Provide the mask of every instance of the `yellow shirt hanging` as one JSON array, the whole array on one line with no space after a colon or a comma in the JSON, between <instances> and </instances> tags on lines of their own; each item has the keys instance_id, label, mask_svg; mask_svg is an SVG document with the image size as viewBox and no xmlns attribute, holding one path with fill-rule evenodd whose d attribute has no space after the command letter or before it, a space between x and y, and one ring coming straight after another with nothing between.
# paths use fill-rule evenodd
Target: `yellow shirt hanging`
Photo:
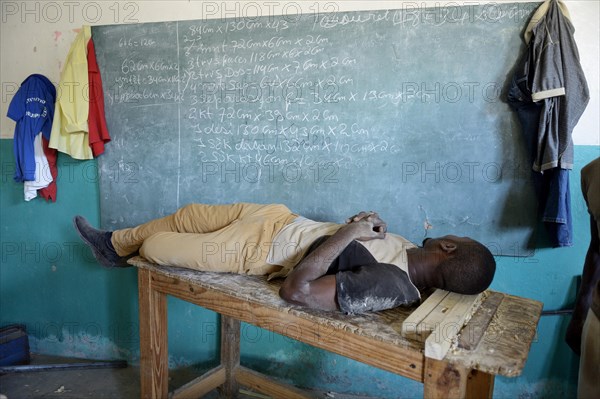
<instances>
[{"instance_id":1,"label":"yellow shirt hanging","mask_svg":"<svg viewBox=\"0 0 600 399\"><path fill-rule=\"evenodd\" d=\"M93 154L89 145L88 128L89 102L89 90L87 56L87 45L91 37L91 28L84 25L82 30L77 35L69 51L61 76L58 90L50 142L49 146L69 155L76 159L93 159Z\"/></svg>"}]
</instances>

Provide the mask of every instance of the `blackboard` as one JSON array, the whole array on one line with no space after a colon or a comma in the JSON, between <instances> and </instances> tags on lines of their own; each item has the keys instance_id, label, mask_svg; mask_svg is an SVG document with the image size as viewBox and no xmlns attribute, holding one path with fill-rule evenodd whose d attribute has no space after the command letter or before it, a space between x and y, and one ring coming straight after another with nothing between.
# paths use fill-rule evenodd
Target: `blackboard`
<instances>
[{"instance_id":1,"label":"blackboard","mask_svg":"<svg viewBox=\"0 0 600 399\"><path fill-rule=\"evenodd\" d=\"M92 29L104 89L107 124L113 140L99 160L101 175L101 216L103 228L113 229L134 225L175 211L179 207L192 202L217 203L246 202L283 203L296 212L313 219L341 222L359 210L378 210L391 230L419 244L424 237L452 234L476 237L498 255L525 256L536 225L536 200L530 180L530 169L518 122L502 97L511 69L523 49L521 34L538 3L520 3L296 15L101 26Z\"/></svg>"}]
</instances>

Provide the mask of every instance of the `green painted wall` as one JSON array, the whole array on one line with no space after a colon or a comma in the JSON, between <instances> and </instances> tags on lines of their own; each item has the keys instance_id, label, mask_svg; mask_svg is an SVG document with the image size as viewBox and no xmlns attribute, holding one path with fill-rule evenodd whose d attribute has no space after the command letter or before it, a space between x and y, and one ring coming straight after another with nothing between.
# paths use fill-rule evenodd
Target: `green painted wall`
<instances>
[{"instance_id":1,"label":"green painted wall","mask_svg":"<svg viewBox=\"0 0 600 399\"><path fill-rule=\"evenodd\" d=\"M134 363L139 360L137 324L137 282L135 269L106 270L97 265L88 249L81 242L70 224L74 215L83 214L95 225L100 221L96 161L79 162L61 154L59 161L58 202L49 204L38 198L27 204L23 199L23 186L13 182L14 162L11 140L0 140L1 181L0 186L1 263L0 270L0 325L17 322L26 324L30 333L32 350L39 353L102 359L126 359ZM327 352L304 345L279 335L244 324L242 328L242 363L301 386L387 398L422 397L422 386L417 383ZM574 301L576 277L581 271L590 236L588 217L580 191L579 176L581 167L600 155L598 146L576 146L576 167L571 176L572 205L576 243L572 248L549 249L542 230L538 236L538 248L531 258L498 257L498 270L492 289L543 301L547 310L570 307ZM498 398L531 397L565 398L575 395L578 360L562 341L568 318L563 316L548 316L541 319L537 338L522 376L514 379L497 378L494 395ZM218 362L218 315L170 297L169 304L170 367L193 366L199 374Z\"/></svg>"}]
</instances>

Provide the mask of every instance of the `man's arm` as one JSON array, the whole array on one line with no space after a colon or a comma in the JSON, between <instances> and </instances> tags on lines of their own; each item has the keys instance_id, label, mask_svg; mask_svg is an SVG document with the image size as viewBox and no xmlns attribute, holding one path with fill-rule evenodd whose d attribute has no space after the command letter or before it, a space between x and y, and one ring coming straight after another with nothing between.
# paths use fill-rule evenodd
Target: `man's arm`
<instances>
[{"instance_id":1,"label":"man's arm","mask_svg":"<svg viewBox=\"0 0 600 399\"><path fill-rule=\"evenodd\" d=\"M386 230L386 226L376 213L362 213L350 219L349 223L341 228L307 256L298 264L282 284L279 295L288 302L313 308L325 310L335 310L339 309L336 298L336 280L334 275L325 275L331 264L353 240L366 241L374 239L384 239Z\"/></svg>"}]
</instances>

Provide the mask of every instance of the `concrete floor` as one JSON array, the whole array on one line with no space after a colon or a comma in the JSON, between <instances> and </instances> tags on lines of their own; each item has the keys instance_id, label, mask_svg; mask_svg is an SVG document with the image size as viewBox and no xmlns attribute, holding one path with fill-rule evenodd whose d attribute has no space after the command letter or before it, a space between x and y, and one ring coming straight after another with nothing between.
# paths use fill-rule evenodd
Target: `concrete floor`
<instances>
[{"instance_id":1,"label":"concrete floor","mask_svg":"<svg viewBox=\"0 0 600 399\"><path fill-rule=\"evenodd\" d=\"M49 371L4 374L0 376L0 392L9 399L58 398L68 399L101 398L139 398L139 368L128 367L121 369L71 370ZM80 360L41 356L32 358L32 364L46 364L75 362Z\"/></svg>"},{"instance_id":2,"label":"concrete floor","mask_svg":"<svg viewBox=\"0 0 600 399\"><path fill-rule=\"evenodd\" d=\"M0 393L8 399L83 399L87 398L102 399L128 399L140 397L139 380L139 368L130 366L125 368L115 369L40 371L24 373L15 373L0 375ZM171 372L169 378L169 390L171 391L197 376L188 370L181 370L176 372ZM32 364L49 364L81 362L81 359L69 359L45 356L32 356ZM364 397L344 395L330 392L315 392L313 397L327 399L368 399ZM268 396L247 391L242 388L236 399L264 399ZM203 397L209 399L216 399L220 396L216 390Z\"/></svg>"}]
</instances>

